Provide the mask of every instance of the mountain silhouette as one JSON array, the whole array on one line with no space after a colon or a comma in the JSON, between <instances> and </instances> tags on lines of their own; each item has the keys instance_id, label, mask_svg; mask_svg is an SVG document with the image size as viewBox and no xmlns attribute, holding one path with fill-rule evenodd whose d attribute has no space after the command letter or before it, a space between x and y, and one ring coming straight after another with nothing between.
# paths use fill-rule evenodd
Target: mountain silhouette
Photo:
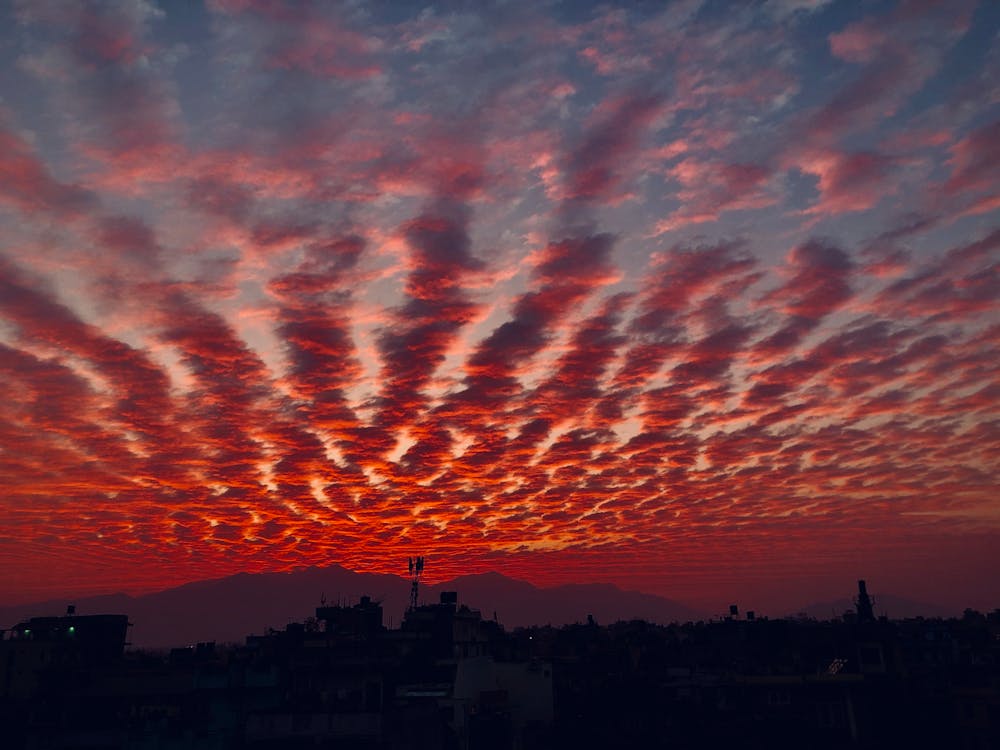
<instances>
[{"instance_id":1,"label":"mountain silhouette","mask_svg":"<svg viewBox=\"0 0 1000 750\"><path fill-rule=\"evenodd\" d=\"M129 641L136 647L159 648L207 641L242 642L249 633L262 633L311 616L323 597L330 604L353 604L364 594L382 602L386 625L398 626L409 599L410 581L394 575L357 573L336 565L322 568L313 567L284 573L239 574L225 578L201 581L137 597L115 594L73 600L78 614L120 613L129 615L132 624ZM486 619L494 616L507 628L540 624L560 625L585 620L591 614L600 624L636 618L663 623L700 619L697 612L671 600L602 583L563 585L545 589L495 573L463 576L441 584L420 586L420 603L438 602L440 591L458 591L459 602L480 610ZM9 627L30 616L64 614L68 599L0 608L0 626Z\"/></svg>"},{"instance_id":2,"label":"mountain silhouette","mask_svg":"<svg viewBox=\"0 0 1000 750\"><path fill-rule=\"evenodd\" d=\"M909 618L921 616L929 618L945 618L957 616L961 613L940 605L917 601L888 594L873 594L874 613L878 616L885 615L893 619ZM854 599L846 598L814 603L796 610L794 614L804 614L819 620L837 619L847 611L855 611Z\"/></svg>"},{"instance_id":3,"label":"mountain silhouette","mask_svg":"<svg viewBox=\"0 0 1000 750\"><path fill-rule=\"evenodd\" d=\"M548 588L539 588L524 581L509 578L498 573L485 573L459 577L446 583L427 587L429 600L432 595L436 601L439 591L454 590L458 592L460 601L480 610L485 618L490 619L495 611L498 620L506 627L553 624L559 625L586 620L590 614L602 625L620 620L639 619L660 623L681 622L700 619L702 615L689 607L659 596L633 591L626 591L608 583L569 584Z\"/></svg>"}]
</instances>

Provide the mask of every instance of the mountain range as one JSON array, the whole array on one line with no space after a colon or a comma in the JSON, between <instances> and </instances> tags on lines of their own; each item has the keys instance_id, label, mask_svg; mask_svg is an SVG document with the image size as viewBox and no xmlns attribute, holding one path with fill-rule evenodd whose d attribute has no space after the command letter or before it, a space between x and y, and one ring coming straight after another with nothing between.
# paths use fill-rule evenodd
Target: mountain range
<instances>
[{"instance_id":1,"label":"mountain range","mask_svg":"<svg viewBox=\"0 0 1000 750\"><path fill-rule=\"evenodd\" d=\"M308 568L284 573L239 574L225 578L196 582L141 596L114 594L84 598L73 601L79 615L110 613L128 614L133 624L129 639L134 647L159 648L205 641L242 642L248 634L264 632L311 616L323 600L330 604L354 604L364 594L382 603L386 626L397 627L409 601L410 581L393 575L357 573L338 566ZM496 573L469 575L435 585L420 585L420 603L437 602L441 591L458 591L459 602L480 610L486 619L495 617L507 628L540 624L560 625L585 620L591 614L600 624L636 618L662 623L700 619L702 614L669 599L601 583L574 584L543 588ZM68 601L58 600L12 607L0 607L0 626L8 627L28 617L65 614Z\"/></svg>"},{"instance_id":2,"label":"mountain range","mask_svg":"<svg viewBox=\"0 0 1000 750\"><path fill-rule=\"evenodd\" d=\"M878 616L884 615L894 618L906 618L922 616L929 618L940 617L944 618L957 616L959 613L950 608L935 604L917 601L889 594L873 595L873 611ZM855 602L847 597L834 600L814 603L803 608L795 614L803 614L819 620L825 620L839 617L846 611L855 609Z\"/></svg>"},{"instance_id":3,"label":"mountain range","mask_svg":"<svg viewBox=\"0 0 1000 750\"><path fill-rule=\"evenodd\" d=\"M141 596L115 594L6 607L0 606L0 627L9 627L28 617L65 614L67 603L74 603L78 614L126 613L133 624L129 637L133 647L160 648L206 641L242 642L247 635L263 633L312 616L321 602L351 605L365 594L382 603L386 626L397 627L408 604L410 581L394 575L357 573L335 565L327 567L313 567L282 573L243 573L219 579L200 581ZM458 591L459 602L481 611L484 618L495 618L508 629L523 626L584 622L591 614L599 624L608 624L619 620L640 619L658 623L683 622L708 618L704 612L656 595L622 589L607 583L570 584L544 588L494 572L463 576L435 585L420 584L420 603L438 602L441 591ZM958 614L943 607L885 594L875 597L875 612L893 617L946 617ZM822 620L834 618L855 607L852 600L846 598L808 605L795 612Z\"/></svg>"}]
</instances>

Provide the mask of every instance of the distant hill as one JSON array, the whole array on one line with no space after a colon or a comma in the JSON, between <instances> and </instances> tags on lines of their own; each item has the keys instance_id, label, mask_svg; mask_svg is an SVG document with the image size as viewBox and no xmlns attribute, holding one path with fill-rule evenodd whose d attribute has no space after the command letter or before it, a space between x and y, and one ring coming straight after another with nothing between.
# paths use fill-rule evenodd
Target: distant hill
<instances>
[{"instance_id":1,"label":"distant hill","mask_svg":"<svg viewBox=\"0 0 1000 750\"><path fill-rule=\"evenodd\" d=\"M506 627L552 624L557 625L586 620L592 614L597 622L605 625L619 620L638 619L661 623L680 622L701 619L703 615L689 607L659 596L633 591L625 591L611 584L571 584L548 588L539 588L527 582L509 578L497 573L486 573L461 577L439 585L426 587L428 599L437 600L440 590L454 590L459 592L459 601L481 610L484 618L491 619L495 611L499 621Z\"/></svg>"},{"instance_id":2,"label":"distant hill","mask_svg":"<svg viewBox=\"0 0 1000 750\"><path fill-rule=\"evenodd\" d=\"M885 615L893 619L906 618L921 616L929 618L942 617L958 617L961 613L940 605L916 601L887 594L883 595L873 594L874 610L877 616ZM791 615L803 613L819 620L838 618L846 611L854 611L855 605L853 599L843 598L830 601L814 603L795 611Z\"/></svg>"},{"instance_id":3,"label":"distant hill","mask_svg":"<svg viewBox=\"0 0 1000 750\"><path fill-rule=\"evenodd\" d=\"M301 621L313 614L323 595L329 603L354 603L363 594L383 602L386 625L398 626L409 597L409 580L391 575L355 573L339 566L280 573L240 574L221 579L202 581L138 597L119 594L73 600L78 614L126 613L134 624L130 636L133 646L157 648L205 641L242 642L247 634L264 632L269 628L281 629L290 621ZM462 576L452 581L421 588L421 603L438 601L440 591L458 590L460 602L481 610L486 619L495 616L507 628L537 624L558 625L585 620L590 613L601 624L623 619L640 618L655 622L685 621L701 617L697 612L665 598L618 588L609 584L575 584L543 589L496 573ZM0 626L9 627L30 616L64 614L66 599L13 607L0 607Z\"/></svg>"}]
</instances>

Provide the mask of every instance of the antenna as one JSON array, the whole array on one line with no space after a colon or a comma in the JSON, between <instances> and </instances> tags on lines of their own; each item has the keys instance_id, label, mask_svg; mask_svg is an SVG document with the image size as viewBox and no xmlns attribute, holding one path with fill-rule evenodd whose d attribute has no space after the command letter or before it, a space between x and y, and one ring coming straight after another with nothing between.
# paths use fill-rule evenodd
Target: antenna
<instances>
[{"instance_id":1,"label":"antenna","mask_svg":"<svg viewBox=\"0 0 1000 750\"><path fill-rule=\"evenodd\" d=\"M875 618L873 608L873 599L868 594L865 580L858 580L858 596L855 602L856 606L857 617L859 622L874 622Z\"/></svg>"},{"instance_id":2,"label":"antenna","mask_svg":"<svg viewBox=\"0 0 1000 750\"><path fill-rule=\"evenodd\" d=\"M411 586L409 610L413 610L417 607L418 597L419 580L424 570L424 559L421 555L415 558L410 557L408 561L409 572L412 578Z\"/></svg>"}]
</instances>

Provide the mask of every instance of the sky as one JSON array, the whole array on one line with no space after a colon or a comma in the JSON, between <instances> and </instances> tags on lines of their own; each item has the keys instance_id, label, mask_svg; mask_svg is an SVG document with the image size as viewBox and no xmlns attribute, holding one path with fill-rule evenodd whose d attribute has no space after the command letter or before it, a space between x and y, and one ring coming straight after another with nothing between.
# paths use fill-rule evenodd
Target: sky
<instances>
[{"instance_id":1,"label":"sky","mask_svg":"<svg viewBox=\"0 0 1000 750\"><path fill-rule=\"evenodd\" d=\"M826 0L470 3L96 0L0 2L0 513L0 601L10 604L102 592L139 593L230 574L338 564L357 571L405 573L408 555L426 555L428 581L493 570L541 585L601 581L707 606L788 607L851 593L860 577L874 590L950 606L1000 607L1000 5L992 2L842 2Z\"/></svg>"}]
</instances>

